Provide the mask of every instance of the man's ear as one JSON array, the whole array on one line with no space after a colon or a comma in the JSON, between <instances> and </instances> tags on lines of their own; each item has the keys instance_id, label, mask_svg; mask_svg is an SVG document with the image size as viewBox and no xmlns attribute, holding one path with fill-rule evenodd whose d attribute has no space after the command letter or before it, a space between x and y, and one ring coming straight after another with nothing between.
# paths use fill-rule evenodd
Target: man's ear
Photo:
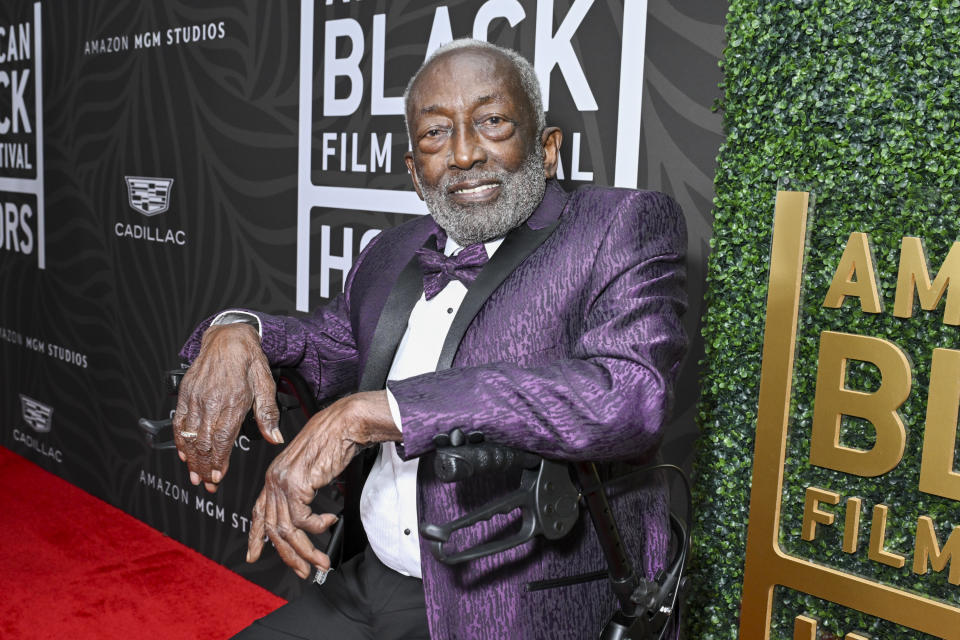
<instances>
[{"instance_id":1,"label":"man's ear","mask_svg":"<svg viewBox=\"0 0 960 640\"><path fill-rule=\"evenodd\" d=\"M420 199L423 200L423 195L419 181L414 161L412 152L408 151L404 153L404 160L412 181L415 190Z\"/></svg>"},{"instance_id":2,"label":"man's ear","mask_svg":"<svg viewBox=\"0 0 960 640\"><path fill-rule=\"evenodd\" d=\"M556 176L559 159L559 153L563 138L562 130L557 127L546 127L541 136L541 142L544 149L544 170L546 179L550 179Z\"/></svg>"}]
</instances>

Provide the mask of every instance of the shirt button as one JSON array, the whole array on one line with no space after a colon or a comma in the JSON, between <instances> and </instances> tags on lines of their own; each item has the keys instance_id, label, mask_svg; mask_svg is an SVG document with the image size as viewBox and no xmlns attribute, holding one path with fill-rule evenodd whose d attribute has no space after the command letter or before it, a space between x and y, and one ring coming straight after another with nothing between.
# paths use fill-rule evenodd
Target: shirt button
<instances>
[{"instance_id":1,"label":"shirt button","mask_svg":"<svg viewBox=\"0 0 960 640\"><path fill-rule=\"evenodd\" d=\"M411 531L409 528L407 528L402 532L406 535L410 535Z\"/></svg>"},{"instance_id":2,"label":"shirt button","mask_svg":"<svg viewBox=\"0 0 960 640\"><path fill-rule=\"evenodd\" d=\"M448 308L447 311L448 314L452 314L454 311L455 310L451 307L452 308Z\"/></svg>"}]
</instances>

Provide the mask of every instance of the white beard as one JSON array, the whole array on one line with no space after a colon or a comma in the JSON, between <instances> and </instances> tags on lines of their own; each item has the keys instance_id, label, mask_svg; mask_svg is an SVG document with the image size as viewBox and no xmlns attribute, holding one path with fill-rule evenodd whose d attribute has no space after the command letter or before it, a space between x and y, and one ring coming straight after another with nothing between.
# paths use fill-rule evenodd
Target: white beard
<instances>
[{"instance_id":1,"label":"white beard","mask_svg":"<svg viewBox=\"0 0 960 640\"><path fill-rule=\"evenodd\" d=\"M423 186L423 196L429 212L440 227L461 246L465 246L503 236L509 231L525 222L538 206L544 195L546 183L543 166L543 147L539 142L516 172L471 169L446 178L434 188ZM501 183L501 193L493 203L464 205L450 199L449 188L460 181L495 180Z\"/></svg>"}]
</instances>

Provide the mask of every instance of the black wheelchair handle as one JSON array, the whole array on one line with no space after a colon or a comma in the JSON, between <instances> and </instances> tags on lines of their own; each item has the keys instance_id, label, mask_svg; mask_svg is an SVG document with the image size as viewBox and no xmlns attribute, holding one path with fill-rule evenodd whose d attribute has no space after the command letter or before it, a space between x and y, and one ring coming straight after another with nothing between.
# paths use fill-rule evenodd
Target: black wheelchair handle
<instances>
[{"instance_id":1,"label":"black wheelchair handle","mask_svg":"<svg viewBox=\"0 0 960 640\"><path fill-rule=\"evenodd\" d=\"M172 435L166 435L171 433L172 425L172 419L167 419L153 420L145 418L139 418L138 424L145 440L149 447L155 450L162 450L175 449L176 445L172 439Z\"/></svg>"},{"instance_id":2,"label":"black wheelchair handle","mask_svg":"<svg viewBox=\"0 0 960 640\"><path fill-rule=\"evenodd\" d=\"M170 370L164 372L164 384L165 390L168 395L174 396L178 394L180 384L187 370L187 366L182 366L176 369Z\"/></svg>"},{"instance_id":3,"label":"black wheelchair handle","mask_svg":"<svg viewBox=\"0 0 960 640\"><path fill-rule=\"evenodd\" d=\"M489 443L479 443L462 446L441 447L437 449L434 464L435 473L440 480L448 483L463 480L477 475L491 473L506 473L513 470L532 469L539 465L542 458L532 453Z\"/></svg>"}]
</instances>

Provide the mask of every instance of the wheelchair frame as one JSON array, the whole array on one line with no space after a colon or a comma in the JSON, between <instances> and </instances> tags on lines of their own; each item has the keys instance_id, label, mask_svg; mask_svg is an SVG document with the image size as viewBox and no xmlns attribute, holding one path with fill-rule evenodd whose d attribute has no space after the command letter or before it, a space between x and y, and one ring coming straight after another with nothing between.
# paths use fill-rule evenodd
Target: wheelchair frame
<instances>
[{"instance_id":1,"label":"wheelchair frame","mask_svg":"<svg viewBox=\"0 0 960 640\"><path fill-rule=\"evenodd\" d=\"M560 462L486 441L480 431L466 434L457 428L435 437L434 467L438 478L445 482L454 482L485 473L521 470L520 488L450 522L441 524L421 523L420 534L428 540L431 552L439 562L454 565L505 551L540 536L550 540L560 539L573 530L583 507L589 512L608 566L607 570L527 585L530 591L607 578L619 606L598 637L602 640L662 640L671 628L671 621L679 619L680 597L687 579L683 576L689 545L691 496L689 482L683 471L674 465L654 464L601 482L596 463L586 461ZM674 558L651 581L638 576L632 566L603 489L609 485L658 471L671 471L681 476L686 492L686 522L670 512L670 528L676 540ZM332 530L326 550L333 568L360 550L365 542L359 517L359 497L365 465L370 463L360 454L348 467L335 484L344 498L344 513ZM445 546L453 532L520 508L522 519L520 531L506 538L485 543L460 551L451 551ZM283 413L299 407L307 419L321 409L309 387L295 369L277 368L272 371L277 387L278 408ZM138 423L147 445L154 450L174 450L171 419L152 420L141 417ZM165 373L165 385L169 396L177 394L186 366ZM248 414L242 431L253 440L262 437ZM325 575L313 577L321 585Z\"/></svg>"}]
</instances>

